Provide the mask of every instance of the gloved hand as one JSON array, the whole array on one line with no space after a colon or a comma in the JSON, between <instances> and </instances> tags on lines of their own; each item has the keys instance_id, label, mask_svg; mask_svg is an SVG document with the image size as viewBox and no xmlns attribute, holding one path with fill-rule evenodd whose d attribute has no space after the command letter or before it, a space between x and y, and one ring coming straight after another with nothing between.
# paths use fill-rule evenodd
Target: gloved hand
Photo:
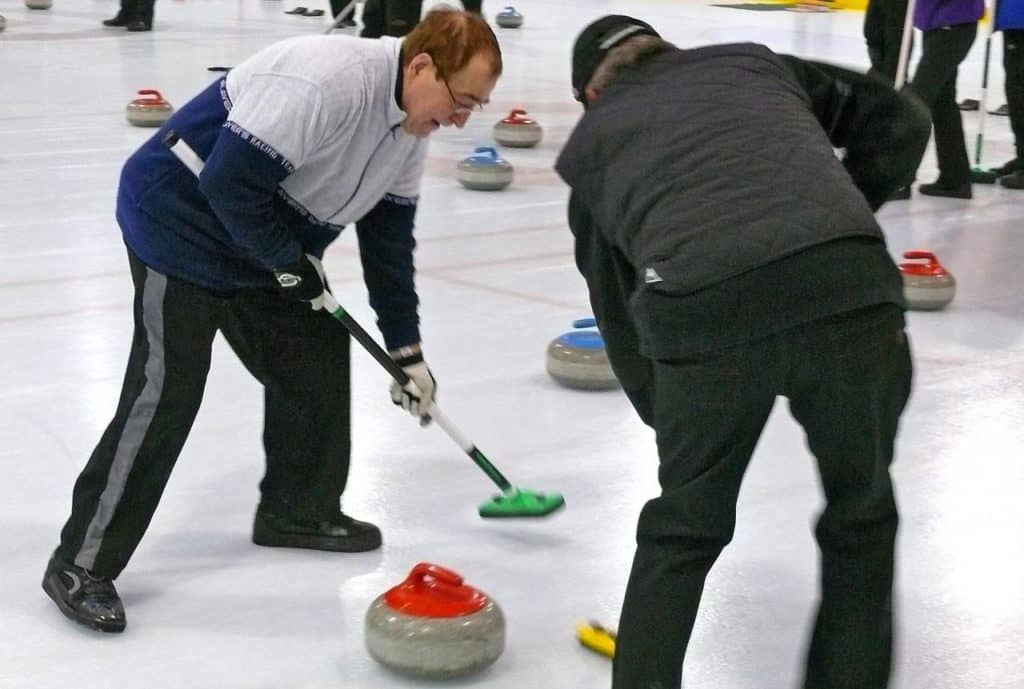
<instances>
[{"instance_id":1,"label":"gloved hand","mask_svg":"<svg viewBox=\"0 0 1024 689\"><path fill-rule=\"evenodd\" d=\"M321 261L312 255L303 254L296 262L274 269L274 273L279 285L279 291L281 295L289 299L299 300L309 302L314 311L322 308L325 289L324 275Z\"/></svg>"},{"instance_id":2,"label":"gloved hand","mask_svg":"<svg viewBox=\"0 0 1024 689\"><path fill-rule=\"evenodd\" d=\"M390 389L391 398L394 404L419 417L421 426L427 426L431 421L428 411L436 396L437 386L436 380L424 360L422 353L418 347L402 349L391 353L393 359L409 377L413 385L402 388L396 381L392 381Z\"/></svg>"}]
</instances>

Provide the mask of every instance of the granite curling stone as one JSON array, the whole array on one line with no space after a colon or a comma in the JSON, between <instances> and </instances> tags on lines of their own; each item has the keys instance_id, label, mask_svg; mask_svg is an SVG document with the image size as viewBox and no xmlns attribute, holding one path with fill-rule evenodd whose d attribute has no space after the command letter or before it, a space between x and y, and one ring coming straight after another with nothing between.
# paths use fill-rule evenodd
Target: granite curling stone
<instances>
[{"instance_id":1,"label":"granite curling stone","mask_svg":"<svg viewBox=\"0 0 1024 689\"><path fill-rule=\"evenodd\" d=\"M132 100L126 107L126 115L128 122L135 126L146 127L158 127L164 124L174 112L172 105L163 98L159 91L152 89L142 89L137 92L142 97Z\"/></svg>"},{"instance_id":2,"label":"granite curling stone","mask_svg":"<svg viewBox=\"0 0 1024 689\"><path fill-rule=\"evenodd\" d=\"M476 190L493 191L504 189L514 180L514 168L508 161L502 158L493 147L477 147L473 154L461 161L458 165L456 177L459 182L468 189Z\"/></svg>"},{"instance_id":3,"label":"granite curling stone","mask_svg":"<svg viewBox=\"0 0 1024 689\"><path fill-rule=\"evenodd\" d=\"M460 575L439 565L424 562L416 565L405 581L379 596L368 609L365 620L365 642L370 655L381 664L405 674L432 679L449 679L473 674L491 665L502 654L505 643L505 621L501 610L495 601L483 592L464 584Z\"/></svg>"},{"instance_id":4,"label":"granite curling stone","mask_svg":"<svg viewBox=\"0 0 1024 689\"><path fill-rule=\"evenodd\" d=\"M525 116L528 111L518 108L512 110L508 116L494 125L494 137L496 141L504 146L526 148L535 146L542 140L542 127L534 120Z\"/></svg>"},{"instance_id":5,"label":"granite curling stone","mask_svg":"<svg viewBox=\"0 0 1024 689\"><path fill-rule=\"evenodd\" d=\"M496 15L496 23L501 28L518 28L522 26L523 20L523 15L511 6L506 6L503 10Z\"/></svg>"},{"instance_id":6,"label":"granite curling stone","mask_svg":"<svg viewBox=\"0 0 1024 689\"><path fill-rule=\"evenodd\" d=\"M573 324L576 330L565 333L551 341L547 349L546 358L546 370L558 383L571 388L593 390L612 389L620 386L609 363L602 338L598 331L584 328L591 328L597 324L593 318L576 320Z\"/></svg>"},{"instance_id":7,"label":"granite curling stone","mask_svg":"<svg viewBox=\"0 0 1024 689\"><path fill-rule=\"evenodd\" d=\"M943 266L933 252L916 250L904 252L904 258L911 260L925 260L925 263L906 262L899 265L903 280L903 292L909 308L913 310L941 310L953 301L956 291L956 282L954 276Z\"/></svg>"}]
</instances>

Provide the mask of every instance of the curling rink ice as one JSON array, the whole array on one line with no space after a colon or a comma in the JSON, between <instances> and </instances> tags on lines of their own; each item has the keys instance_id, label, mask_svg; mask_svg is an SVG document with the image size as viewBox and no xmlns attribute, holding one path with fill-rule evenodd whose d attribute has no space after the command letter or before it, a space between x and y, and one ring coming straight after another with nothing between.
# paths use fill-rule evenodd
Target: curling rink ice
<instances>
[{"instance_id":1,"label":"curling rink ice","mask_svg":"<svg viewBox=\"0 0 1024 689\"><path fill-rule=\"evenodd\" d=\"M450 686L507 689L590 689L610 686L610 663L576 644L575 624L591 618L615 625L631 558L636 515L657 489L654 439L619 392L575 392L558 386L543 371L546 344L590 311L565 220L566 190L550 166L580 113L569 88L569 49L579 29L601 14L620 12L643 18L680 46L754 39L781 51L867 69L860 12L804 13L736 10L697 1L522 0L523 28L498 31L506 67L489 107L463 130L445 129L433 137L417 220L417 262L424 346L448 414L515 484L564 492L568 507L546 520L485 522L475 507L494 492L488 480L437 427L422 430L389 402L386 376L353 344L353 461L345 510L382 526L384 549L357 555L261 548L249 542L262 464L260 387L218 338L203 406L150 529L118 584L129 622L123 635L100 635L65 620L39 587L42 573L70 507L72 484L115 409L130 342L132 289L125 254L113 213L120 164L152 131L128 126L122 110L139 88L158 88L178 107L216 77L207 66L232 65L277 39L326 30L331 20L285 15L299 0L158 0L153 33L129 34L99 26L118 9L113 0L56 0L53 10L29 12L19 0L0 0L7 27L0 37L0 686L4 689L369 689L444 685L397 676L376 664L363 649L362 617L371 601L424 559L451 567L497 599L507 614L507 651L488 671ZM894 257L911 248L933 249L959 280L959 295L947 311L908 315L917 368L913 396L903 420L894 472L902 515L897 573L896 689L1022 689L1024 678L1024 192L975 185L973 201L921 197L887 206L879 213ZM685 671L690 689L771 689L798 686L817 584L817 555L810 528L822 498L800 429L780 405L762 437L740 496L737 535L710 575ZM503 193L472 192L455 183L455 165L477 145L490 143L493 123L521 104L545 127L539 148L502 150L516 166L516 181ZM325 266L338 299L374 334L352 228L326 252ZM985 163L996 166L1013 156L1007 118L987 118ZM979 96L985 42L979 38L961 69L959 98ZM995 39L989 107L1002 102L1001 41ZM918 181L934 181L936 160L929 150ZM963 117L972 155L978 113ZM484 2L489 19L507 3Z\"/></svg>"}]
</instances>

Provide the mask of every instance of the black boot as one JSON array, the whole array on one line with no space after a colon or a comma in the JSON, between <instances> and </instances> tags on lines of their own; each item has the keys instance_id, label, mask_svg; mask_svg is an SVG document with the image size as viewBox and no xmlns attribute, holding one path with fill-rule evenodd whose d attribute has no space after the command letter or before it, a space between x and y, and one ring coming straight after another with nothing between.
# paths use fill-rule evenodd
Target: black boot
<instances>
[{"instance_id":1,"label":"black boot","mask_svg":"<svg viewBox=\"0 0 1024 689\"><path fill-rule=\"evenodd\" d=\"M1009 175L1019 170L1024 169L1024 161L1022 161L1021 157L1017 157L998 167L990 170L998 176Z\"/></svg>"},{"instance_id":2,"label":"black boot","mask_svg":"<svg viewBox=\"0 0 1024 689\"><path fill-rule=\"evenodd\" d=\"M111 579L94 576L85 569L60 560L55 554L49 561L42 584L43 589L56 604L65 616L78 623L103 632L122 632L126 625L125 611Z\"/></svg>"},{"instance_id":3,"label":"black boot","mask_svg":"<svg viewBox=\"0 0 1024 689\"><path fill-rule=\"evenodd\" d=\"M1024 169L1019 169L1014 172L1000 177L998 181L1004 187L1008 189L1019 190L1024 189Z\"/></svg>"},{"instance_id":4,"label":"black boot","mask_svg":"<svg viewBox=\"0 0 1024 689\"><path fill-rule=\"evenodd\" d=\"M931 184L922 184L918 186L918 190L922 195L965 199L971 199L973 195L971 182L963 184L950 184L940 179Z\"/></svg>"},{"instance_id":5,"label":"black boot","mask_svg":"<svg viewBox=\"0 0 1024 689\"><path fill-rule=\"evenodd\" d=\"M287 518L258 509L256 513L252 539L255 544L264 546L304 548L340 552L362 552L380 548L382 541L380 530L373 524L356 520L340 512L333 516L328 520L303 520Z\"/></svg>"},{"instance_id":6,"label":"black boot","mask_svg":"<svg viewBox=\"0 0 1024 689\"><path fill-rule=\"evenodd\" d=\"M155 0L126 0L122 0L122 6L126 7L126 11L130 10L128 20L125 26L126 30L130 32L147 32L152 30Z\"/></svg>"},{"instance_id":7,"label":"black boot","mask_svg":"<svg viewBox=\"0 0 1024 689\"><path fill-rule=\"evenodd\" d=\"M102 21L103 26L112 27L124 27L128 25L130 18L124 10L120 10L113 18Z\"/></svg>"}]
</instances>

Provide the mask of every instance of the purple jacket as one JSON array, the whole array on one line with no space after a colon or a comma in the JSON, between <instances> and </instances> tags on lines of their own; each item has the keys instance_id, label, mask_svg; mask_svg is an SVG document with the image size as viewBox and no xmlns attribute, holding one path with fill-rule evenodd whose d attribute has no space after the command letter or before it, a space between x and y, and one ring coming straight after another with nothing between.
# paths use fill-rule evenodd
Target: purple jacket
<instances>
[{"instance_id":1,"label":"purple jacket","mask_svg":"<svg viewBox=\"0 0 1024 689\"><path fill-rule=\"evenodd\" d=\"M914 15L914 26L922 31L926 31L947 26L977 22L983 16L985 9L984 0L917 0Z\"/></svg>"}]
</instances>

